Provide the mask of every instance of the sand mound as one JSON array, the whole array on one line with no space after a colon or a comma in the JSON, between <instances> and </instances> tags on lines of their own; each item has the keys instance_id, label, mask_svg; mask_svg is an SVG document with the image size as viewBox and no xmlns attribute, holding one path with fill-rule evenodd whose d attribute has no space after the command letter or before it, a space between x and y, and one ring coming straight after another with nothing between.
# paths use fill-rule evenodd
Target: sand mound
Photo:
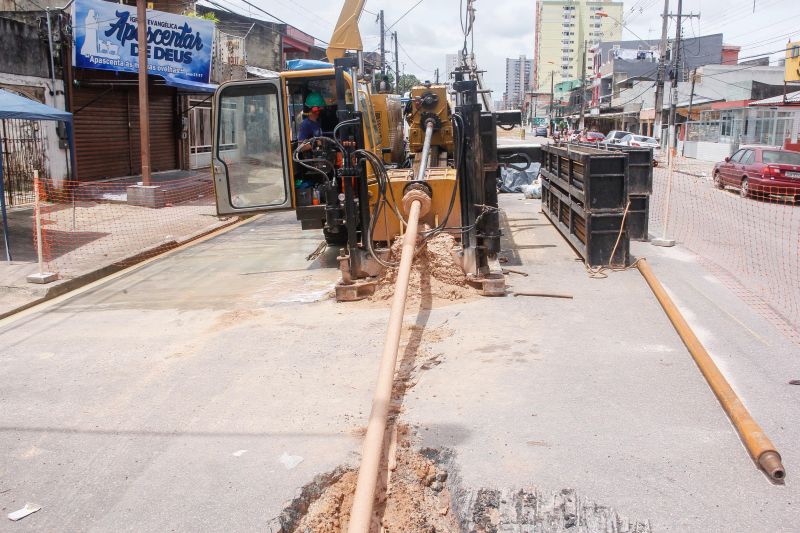
<instances>
[{"instance_id":1,"label":"sand mound","mask_svg":"<svg viewBox=\"0 0 800 533\"><path fill-rule=\"evenodd\" d=\"M467 284L466 277L460 267L454 260L452 255L455 244L454 236L442 233L428 240L425 246L415 257L410 276L408 295L410 300L418 301L427 298L433 299L458 300L477 295L476 291ZM394 293L394 286L397 276L397 268L386 268L380 277L378 287L371 299L376 300L383 300L390 299ZM399 261L402 247L402 237L399 237L392 245L390 257L391 261Z\"/></svg>"},{"instance_id":2,"label":"sand mound","mask_svg":"<svg viewBox=\"0 0 800 533\"><path fill-rule=\"evenodd\" d=\"M376 520L380 521L381 531L392 533L454 533L458 531L456 520L450 512L450 495L446 487L447 473L438 469L432 461L410 449L407 441L400 444L397 455L396 469L391 473L386 501L376 508ZM306 514L292 531L298 533L346 533L358 472L351 471L346 473L335 483L325 489L319 498L310 505Z\"/></svg>"}]
</instances>

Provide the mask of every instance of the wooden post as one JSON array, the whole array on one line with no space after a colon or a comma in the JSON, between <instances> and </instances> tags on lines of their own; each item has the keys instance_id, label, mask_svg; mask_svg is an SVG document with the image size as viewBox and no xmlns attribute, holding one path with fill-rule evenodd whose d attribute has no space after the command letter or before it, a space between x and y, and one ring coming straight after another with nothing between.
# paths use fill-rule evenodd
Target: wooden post
<instances>
[{"instance_id":1,"label":"wooden post","mask_svg":"<svg viewBox=\"0 0 800 533\"><path fill-rule=\"evenodd\" d=\"M139 69L138 88L139 104L141 169L142 185L147 186L151 185L150 151L149 105L148 84L147 45L147 5L146 0L137 0L138 53Z\"/></svg>"}]
</instances>

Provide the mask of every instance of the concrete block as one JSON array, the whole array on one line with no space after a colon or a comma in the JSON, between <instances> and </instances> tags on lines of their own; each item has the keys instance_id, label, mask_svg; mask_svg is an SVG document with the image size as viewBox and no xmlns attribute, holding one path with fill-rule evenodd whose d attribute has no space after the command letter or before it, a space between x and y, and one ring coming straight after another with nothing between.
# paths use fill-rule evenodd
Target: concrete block
<instances>
[{"instance_id":1,"label":"concrete block","mask_svg":"<svg viewBox=\"0 0 800 533\"><path fill-rule=\"evenodd\" d=\"M127 204L132 205L158 209L166 206L166 191L159 186L132 185L127 187Z\"/></svg>"},{"instance_id":2,"label":"concrete block","mask_svg":"<svg viewBox=\"0 0 800 533\"><path fill-rule=\"evenodd\" d=\"M39 272L28 275L26 279L29 283L44 284L50 283L54 282L58 280L58 276L56 273L44 272Z\"/></svg>"},{"instance_id":3,"label":"concrete block","mask_svg":"<svg viewBox=\"0 0 800 533\"><path fill-rule=\"evenodd\" d=\"M662 247L671 247L675 245L675 241L673 239L659 238L654 238L650 241L652 245Z\"/></svg>"}]
</instances>

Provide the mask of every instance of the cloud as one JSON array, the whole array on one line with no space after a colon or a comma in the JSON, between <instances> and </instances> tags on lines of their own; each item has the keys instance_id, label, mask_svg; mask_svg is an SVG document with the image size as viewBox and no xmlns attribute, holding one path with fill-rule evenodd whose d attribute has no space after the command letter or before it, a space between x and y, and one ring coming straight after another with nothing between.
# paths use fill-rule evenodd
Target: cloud
<instances>
[{"instance_id":1,"label":"cloud","mask_svg":"<svg viewBox=\"0 0 800 533\"><path fill-rule=\"evenodd\" d=\"M684 11L701 12L700 19L687 19L684 31L686 37L724 32L725 42L743 46L742 57L780 49L789 38L800 39L800 30L795 24L800 17L800 3L796 0L757 0L753 11L753 0L695 0L684 2ZM446 53L456 53L463 44L459 13L460 0L426 0L403 17L418 0L369 0L365 8L374 13L383 9L387 26L402 18L390 31L397 31L401 45L400 62L406 64L406 72L413 72L423 79L430 77L437 66L444 75ZM487 71L485 78L496 99L502 96L505 77L505 57L534 56L535 0L476 0L475 51L480 66ZM249 0L254 4L320 39L329 40L338 18L344 0ZM664 3L660 0L625 1L623 39L659 39L661 32L661 14ZM364 12L359 24L366 51L374 50L379 44L376 15ZM238 12L268 19L264 15L237 0L215 0L227 6L236 6ZM391 42L387 35L388 58L393 62ZM670 38L674 37L675 27L670 25ZM676 1L672 0L671 9L676 10Z\"/></svg>"}]
</instances>

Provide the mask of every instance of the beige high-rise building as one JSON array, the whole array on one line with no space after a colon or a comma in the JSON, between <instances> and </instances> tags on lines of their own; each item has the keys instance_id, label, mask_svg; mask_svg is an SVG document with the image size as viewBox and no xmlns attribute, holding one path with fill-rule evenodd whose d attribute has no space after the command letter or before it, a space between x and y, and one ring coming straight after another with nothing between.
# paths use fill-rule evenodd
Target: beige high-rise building
<instances>
[{"instance_id":1,"label":"beige high-rise building","mask_svg":"<svg viewBox=\"0 0 800 533\"><path fill-rule=\"evenodd\" d=\"M534 66L533 85L539 91L549 91L552 71L554 83L581 78L582 54L586 53L586 71L582 74L588 76L592 73L593 63L593 55L590 50L602 41L616 41L621 40L622 29L623 3L611 0L537 0L536 11L535 54L536 60ZM600 11L608 16L598 15Z\"/></svg>"}]
</instances>

